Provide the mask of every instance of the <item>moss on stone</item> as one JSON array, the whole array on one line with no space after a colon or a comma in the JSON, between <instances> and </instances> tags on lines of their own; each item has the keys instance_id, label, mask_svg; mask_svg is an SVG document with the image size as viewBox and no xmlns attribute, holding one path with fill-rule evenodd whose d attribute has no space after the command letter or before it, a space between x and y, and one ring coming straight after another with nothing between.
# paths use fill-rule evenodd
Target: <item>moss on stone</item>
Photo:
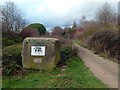
<instances>
[{"instance_id":1,"label":"moss on stone","mask_svg":"<svg viewBox=\"0 0 120 90\"><path fill-rule=\"evenodd\" d=\"M45 69L45 70L54 68L56 66L60 59L60 47L59 40L55 38L43 38L29 37L30 38L26 38L23 43L22 59L23 66L27 68L28 68L41 69L39 70ZM31 56L31 46L45 46L46 51L45 52L45 56ZM40 63L35 63L34 60L35 58L39 58L37 59L41 58L42 60L42 62Z\"/></svg>"}]
</instances>

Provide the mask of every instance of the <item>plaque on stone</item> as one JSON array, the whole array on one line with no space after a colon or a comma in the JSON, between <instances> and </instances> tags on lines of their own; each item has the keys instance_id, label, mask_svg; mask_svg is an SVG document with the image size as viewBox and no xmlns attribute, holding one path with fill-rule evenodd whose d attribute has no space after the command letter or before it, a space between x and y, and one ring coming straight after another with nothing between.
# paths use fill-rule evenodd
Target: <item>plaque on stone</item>
<instances>
[{"instance_id":1,"label":"plaque on stone","mask_svg":"<svg viewBox=\"0 0 120 90\"><path fill-rule=\"evenodd\" d=\"M42 58L34 58L34 63L42 63Z\"/></svg>"},{"instance_id":2,"label":"plaque on stone","mask_svg":"<svg viewBox=\"0 0 120 90\"><path fill-rule=\"evenodd\" d=\"M31 55L34 56L45 56L45 46L31 46Z\"/></svg>"}]
</instances>

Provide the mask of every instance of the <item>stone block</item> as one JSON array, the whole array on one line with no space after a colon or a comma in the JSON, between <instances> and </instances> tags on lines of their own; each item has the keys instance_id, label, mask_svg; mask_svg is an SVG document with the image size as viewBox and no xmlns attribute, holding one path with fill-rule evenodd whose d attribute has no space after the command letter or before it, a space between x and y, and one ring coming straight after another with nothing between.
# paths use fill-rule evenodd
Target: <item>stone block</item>
<instances>
[{"instance_id":1,"label":"stone block","mask_svg":"<svg viewBox=\"0 0 120 90\"><path fill-rule=\"evenodd\" d=\"M41 70L43 69L45 70L55 68L58 63L60 59L60 44L58 39L54 38L49 38L33 37L26 37L28 38L24 39L23 43L22 56L22 63L23 67L37 69Z\"/></svg>"}]
</instances>

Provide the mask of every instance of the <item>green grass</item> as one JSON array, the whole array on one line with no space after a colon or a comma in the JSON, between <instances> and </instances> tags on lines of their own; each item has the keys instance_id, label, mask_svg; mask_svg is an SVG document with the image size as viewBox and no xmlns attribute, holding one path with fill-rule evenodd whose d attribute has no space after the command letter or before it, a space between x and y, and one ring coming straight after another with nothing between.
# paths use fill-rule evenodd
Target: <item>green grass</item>
<instances>
[{"instance_id":1,"label":"green grass","mask_svg":"<svg viewBox=\"0 0 120 90\"><path fill-rule=\"evenodd\" d=\"M32 71L23 76L15 76L7 77L3 77L3 88L104 88L108 87L104 84L98 79L90 72L89 68L88 68L85 66L83 61L78 57L74 57L72 58L67 62L67 66L65 70L63 71L62 69L64 68L55 68L51 71Z\"/></svg>"},{"instance_id":2,"label":"green grass","mask_svg":"<svg viewBox=\"0 0 120 90\"><path fill-rule=\"evenodd\" d=\"M74 40L73 42L79 45L81 44L81 41L78 39Z\"/></svg>"}]
</instances>

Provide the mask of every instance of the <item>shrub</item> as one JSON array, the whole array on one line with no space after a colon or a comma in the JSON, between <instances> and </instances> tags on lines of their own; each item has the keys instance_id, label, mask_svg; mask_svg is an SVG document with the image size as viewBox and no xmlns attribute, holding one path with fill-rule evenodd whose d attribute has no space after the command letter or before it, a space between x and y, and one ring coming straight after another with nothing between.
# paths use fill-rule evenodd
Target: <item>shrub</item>
<instances>
[{"instance_id":1,"label":"shrub","mask_svg":"<svg viewBox=\"0 0 120 90\"><path fill-rule=\"evenodd\" d=\"M58 64L58 65L62 66L60 65L65 65L67 60L68 60L72 57L76 56L77 54L77 49L71 46L65 46L61 48L61 55L60 60Z\"/></svg>"},{"instance_id":2,"label":"shrub","mask_svg":"<svg viewBox=\"0 0 120 90\"><path fill-rule=\"evenodd\" d=\"M19 72L19 70L22 70L22 60L21 55L22 45L13 45L11 46L10 46L3 48L2 62L3 68L3 75L13 75Z\"/></svg>"},{"instance_id":3,"label":"shrub","mask_svg":"<svg viewBox=\"0 0 120 90\"><path fill-rule=\"evenodd\" d=\"M104 53L109 57L116 58L118 61L120 58L120 56L118 52L117 53L119 45L118 42L120 39L120 37L117 32L109 31L100 31L98 32L97 32L91 35L86 41L86 46L90 48L91 49L92 49L97 53Z\"/></svg>"},{"instance_id":4,"label":"shrub","mask_svg":"<svg viewBox=\"0 0 120 90\"><path fill-rule=\"evenodd\" d=\"M61 36L64 38L68 38L69 35L67 30L65 31L66 30L62 31Z\"/></svg>"},{"instance_id":5,"label":"shrub","mask_svg":"<svg viewBox=\"0 0 120 90\"><path fill-rule=\"evenodd\" d=\"M92 36L90 35L94 33L98 31L97 30L92 28L88 28L90 29L84 31L80 36L80 40L83 42L88 38L86 37Z\"/></svg>"},{"instance_id":6,"label":"shrub","mask_svg":"<svg viewBox=\"0 0 120 90\"><path fill-rule=\"evenodd\" d=\"M8 38L14 41L15 43L16 44L24 42L22 41L24 40L20 37L16 37L12 38Z\"/></svg>"},{"instance_id":7,"label":"shrub","mask_svg":"<svg viewBox=\"0 0 120 90\"><path fill-rule=\"evenodd\" d=\"M22 65L21 50L22 52L22 45L11 45L13 46L9 46L4 48L3 47L2 54L3 65L5 65L10 62L13 61L15 61L17 64Z\"/></svg>"},{"instance_id":8,"label":"shrub","mask_svg":"<svg viewBox=\"0 0 120 90\"><path fill-rule=\"evenodd\" d=\"M61 59L64 61L70 58L71 57L72 47L70 46L64 46L61 50Z\"/></svg>"},{"instance_id":9,"label":"shrub","mask_svg":"<svg viewBox=\"0 0 120 90\"><path fill-rule=\"evenodd\" d=\"M29 27L24 28L21 32L20 35L23 39L27 37L34 37L39 36L39 34L38 29L33 28Z\"/></svg>"},{"instance_id":10,"label":"shrub","mask_svg":"<svg viewBox=\"0 0 120 90\"><path fill-rule=\"evenodd\" d=\"M72 52L71 53L72 57L79 55L78 54L78 50L73 44L72 48Z\"/></svg>"},{"instance_id":11,"label":"shrub","mask_svg":"<svg viewBox=\"0 0 120 90\"><path fill-rule=\"evenodd\" d=\"M8 31L4 32L3 30L2 35L2 37L7 38L5 37L10 37L15 38L13 37L18 37L20 33L18 32L12 31Z\"/></svg>"},{"instance_id":12,"label":"shrub","mask_svg":"<svg viewBox=\"0 0 120 90\"><path fill-rule=\"evenodd\" d=\"M60 43L61 47L68 45L72 45L72 41L69 39L58 36L50 36L53 38L58 38Z\"/></svg>"},{"instance_id":13,"label":"shrub","mask_svg":"<svg viewBox=\"0 0 120 90\"><path fill-rule=\"evenodd\" d=\"M2 46L9 46L15 43L13 40L6 38L2 38Z\"/></svg>"},{"instance_id":14,"label":"shrub","mask_svg":"<svg viewBox=\"0 0 120 90\"><path fill-rule=\"evenodd\" d=\"M16 64L16 62L12 62L11 60L8 64L3 66L2 71L3 71L2 74L6 76L13 75L15 75L19 73L20 74L19 72L23 69L22 68L20 65Z\"/></svg>"},{"instance_id":15,"label":"shrub","mask_svg":"<svg viewBox=\"0 0 120 90\"><path fill-rule=\"evenodd\" d=\"M59 36L61 36L61 34L63 30L60 26L55 26L57 27L54 27L52 31L52 35Z\"/></svg>"},{"instance_id":16,"label":"shrub","mask_svg":"<svg viewBox=\"0 0 120 90\"><path fill-rule=\"evenodd\" d=\"M5 46L9 46L20 43L24 40L23 39L19 37L4 37L6 38L2 38L2 42L3 48Z\"/></svg>"},{"instance_id":17,"label":"shrub","mask_svg":"<svg viewBox=\"0 0 120 90\"><path fill-rule=\"evenodd\" d=\"M43 24L38 23L34 23L30 25L27 27L35 28L33 29L38 29L39 35L44 35L46 33L46 29Z\"/></svg>"},{"instance_id":18,"label":"shrub","mask_svg":"<svg viewBox=\"0 0 120 90\"><path fill-rule=\"evenodd\" d=\"M70 39L60 38L59 39L61 47L64 46L68 45L72 45L72 41Z\"/></svg>"}]
</instances>

